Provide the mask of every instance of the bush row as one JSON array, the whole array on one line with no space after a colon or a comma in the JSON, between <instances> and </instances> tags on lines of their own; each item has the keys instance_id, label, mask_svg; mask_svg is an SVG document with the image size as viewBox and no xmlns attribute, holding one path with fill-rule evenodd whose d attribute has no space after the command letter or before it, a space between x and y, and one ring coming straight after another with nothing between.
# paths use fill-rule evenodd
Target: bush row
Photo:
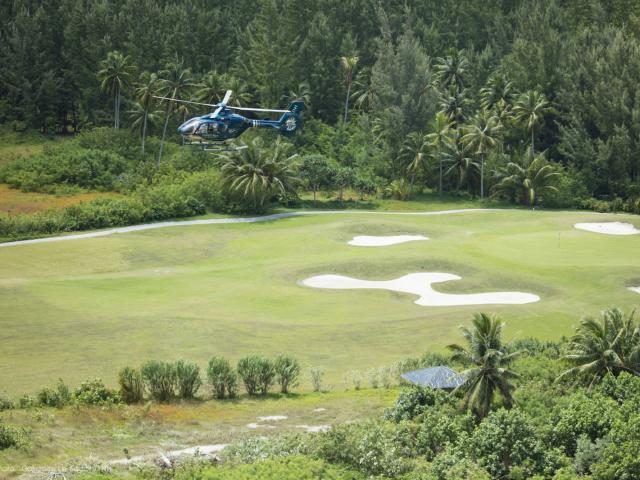
<instances>
[{"instance_id":1,"label":"bush row","mask_svg":"<svg viewBox=\"0 0 640 480\"><path fill-rule=\"evenodd\" d=\"M291 356L281 355L273 359L257 355L250 355L239 360L236 369L224 357L214 357L207 363L206 378L214 396L219 399L236 397L238 390L238 380L240 380L249 395L266 395L275 384L279 385L281 394L288 394L291 388L297 386L301 369L298 361ZM120 397L127 403L136 403L142 401L146 391L153 400L165 402L177 397L184 399L193 398L203 383L200 374L200 368L194 363L181 360L174 363L159 361L148 361L139 370L127 367L119 372Z\"/></svg>"},{"instance_id":2,"label":"bush row","mask_svg":"<svg viewBox=\"0 0 640 480\"><path fill-rule=\"evenodd\" d=\"M10 215L5 213L0 213L0 238L11 239L47 235L64 232L120 226L202 214L208 211L223 211L225 204L217 172L209 171L194 173L178 179L140 188L132 197L103 198L81 203L59 210L54 210L33 214Z\"/></svg>"}]
</instances>

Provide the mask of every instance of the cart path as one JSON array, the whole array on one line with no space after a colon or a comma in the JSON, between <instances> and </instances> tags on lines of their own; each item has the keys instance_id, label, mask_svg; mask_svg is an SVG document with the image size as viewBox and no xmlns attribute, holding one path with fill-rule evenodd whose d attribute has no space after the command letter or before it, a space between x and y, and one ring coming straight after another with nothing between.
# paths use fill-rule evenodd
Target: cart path
<instances>
[{"instance_id":1,"label":"cart path","mask_svg":"<svg viewBox=\"0 0 640 480\"><path fill-rule=\"evenodd\" d=\"M213 218L208 219L158 222L106 229L92 232L46 237L0 243L0 247L5 247L63 241L76 240L109 236L115 234L174 227L201 225L232 224L265 222L307 215L387 215L410 216L432 216L474 212L526 211L528 210L507 208L503 209L477 208L469 208L465 209L456 209L422 212L393 212L348 210L342 211L325 210L288 212L252 217ZM579 212L583 213L597 213L595 212Z\"/></svg>"}]
</instances>

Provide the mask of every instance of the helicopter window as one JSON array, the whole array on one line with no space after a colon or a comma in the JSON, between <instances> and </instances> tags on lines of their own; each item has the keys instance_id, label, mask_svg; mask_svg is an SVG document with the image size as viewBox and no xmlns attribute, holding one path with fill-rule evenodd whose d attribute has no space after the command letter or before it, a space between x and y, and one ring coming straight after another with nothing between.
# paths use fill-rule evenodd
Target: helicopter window
<instances>
[{"instance_id":1,"label":"helicopter window","mask_svg":"<svg viewBox=\"0 0 640 480\"><path fill-rule=\"evenodd\" d=\"M207 133L207 125L206 123L202 123L198 128L196 133L200 134Z\"/></svg>"}]
</instances>

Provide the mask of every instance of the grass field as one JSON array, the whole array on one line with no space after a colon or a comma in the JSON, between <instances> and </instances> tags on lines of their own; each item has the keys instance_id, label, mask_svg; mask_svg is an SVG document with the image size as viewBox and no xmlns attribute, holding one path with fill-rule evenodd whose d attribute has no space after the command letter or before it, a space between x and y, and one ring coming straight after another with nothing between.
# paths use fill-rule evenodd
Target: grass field
<instances>
[{"instance_id":1,"label":"grass field","mask_svg":"<svg viewBox=\"0 0 640 480\"><path fill-rule=\"evenodd\" d=\"M316 274L335 273L366 279L391 279L410 272L437 271L459 274L463 280L440 284L435 288L448 292L518 290L539 294L541 302L517 306L486 306L481 309L500 315L507 323L508 338L534 336L551 340L570 333L580 317L614 305L629 309L640 304L640 295L626 290L627 285L640 284L640 236L617 237L574 230L575 221L628 221L640 225L639 217L572 212L503 211L424 216L337 214L297 217L265 223L179 227L116 235L102 238L2 248L0 252L0 384L5 393L15 395L55 383L59 376L72 385L95 375L114 385L117 369L152 359L190 358L204 365L212 355L225 355L234 360L249 353L275 354L286 351L299 357L306 366L317 365L326 368L328 382L341 389L344 371L381 366L432 349L438 350L459 337L458 326L467 322L480 307L421 307L413 303L415 297L378 290L318 290L300 286L299 281ZM380 248L351 247L345 243L356 234L391 234L424 233L431 240Z\"/></svg>"},{"instance_id":2,"label":"grass field","mask_svg":"<svg viewBox=\"0 0 640 480\"><path fill-rule=\"evenodd\" d=\"M159 449L166 451L199 445L223 444L256 435L271 435L287 432L305 432L298 425L328 425L380 415L385 407L390 406L398 395L398 388L386 390L381 388L323 393L311 393L287 396L271 395L266 398L241 398L234 400L201 402L195 401L171 405L123 406L114 408L84 407L58 409L50 408L0 412L0 419L11 425L23 427L30 432L28 448L0 450L0 479L11 478L27 473L24 478L40 479L47 476L53 466L60 467L75 461L76 465L124 458L123 448L127 448L130 455L156 455ZM257 416L283 415L289 418L276 422L261 422ZM274 428L251 429L246 426L251 423L268 424Z\"/></svg>"}]
</instances>

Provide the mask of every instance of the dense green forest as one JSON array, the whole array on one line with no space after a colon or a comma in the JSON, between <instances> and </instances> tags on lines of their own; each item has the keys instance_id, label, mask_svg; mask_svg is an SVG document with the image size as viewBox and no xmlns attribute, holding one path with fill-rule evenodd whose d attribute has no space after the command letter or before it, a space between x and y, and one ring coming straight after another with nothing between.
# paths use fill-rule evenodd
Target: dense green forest
<instances>
[{"instance_id":1,"label":"dense green forest","mask_svg":"<svg viewBox=\"0 0 640 480\"><path fill-rule=\"evenodd\" d=\"M492 196L520 204L640 212L640 4L630 0L461 1L273 0L227 2L143 0L86 2L77 0L14 0L0 6L0 122L15 130L37 129L44 133L68 134L108 126L129 133L101 143L84 142L85 151L46 152L39 159L13 163L0 173L0 181L22 189L46 191L61 185L132 193L135 178L167 183L167 170L216 170L231 197L246 189L246 171L259 172L267 188L221 201L228 211L261 210L273 200L292 201L301 185L312 191L327 189L341 194L348 188L363 195L378 193L405 199L426 189L482 197ZM255 148L225 162L194 160L173 162L171 145L179 141L174 128L187 117L205 112L190 104L157 101L152 95L216 103L227 89L234 90L234 104L278 108L294 98L306 100L305 129L291 142L276 142L274 135L256 141ZM82 173L73 170L83 159L89 166ZM157 218L144 212L135 218ZM251 144L255 133L241 139ZM295 165L290 161L296 152L300 157ZM68 230L66 224L49 230Z\"/></svg>"}]
</instances>

